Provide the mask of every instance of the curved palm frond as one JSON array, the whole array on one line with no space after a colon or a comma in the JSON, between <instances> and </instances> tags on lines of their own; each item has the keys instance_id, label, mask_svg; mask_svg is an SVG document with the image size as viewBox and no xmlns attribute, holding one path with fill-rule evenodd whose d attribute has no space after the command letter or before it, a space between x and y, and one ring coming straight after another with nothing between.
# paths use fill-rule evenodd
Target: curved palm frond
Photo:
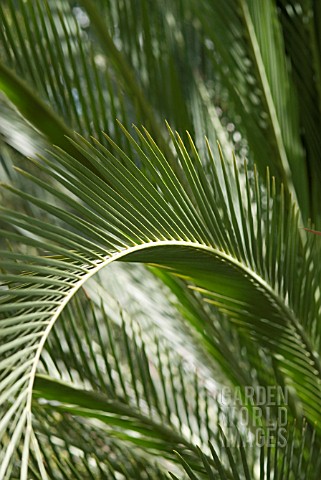
<instances>
[{"instance_id":1,"label":"curved palm frond","mask_svg":"<svg viewBox=\"0 0 321 480\"><path fill-rule=\"evenodd\" d=\"M4 0L0 7L0 91L0 161L7 187L1 190L0 321L0 478L105 478L168 478L168 469L175 478L315 478L319 475L318 454L320 432L321 369L320 356L320 242L310 231L319 227L320 181L320 35L318 28L321 12L318 2L286 0L206 2L175 0L40 1ZM307 431L299 445L289 437L286 453L264 448L253 453L241 446L234 452L218 439L219 407L209 392L204 365L213 384L222 380L238 386L279 384L290 389L290 411L301 425L302 414L308 417ZM118 260L118 273L134 262L147 265L150 272L167 286L166 298L172 306L170 321L159 305L138 316L142 331L124 317L119 323L117 300L108 305L108 315L117 320L113 326L105 313L109 299L104 291L133 287L121 274L111 289L103 268ZM164 117L179 131L190 131L186 142L162 124ZM145 266L143 293L155 303ZM130 135L127 130L131 122L147 126ZM198 373L192 379L188 374L190 356ZM38 152L43 156L30 162L23 156ZM81 299L84 283L93 301ZM299 228L311 217L315 227ZM226 159L214 144L219 138ZM166 324L177 337L172 344ZM72 421L80 436L71 435ZM117 117L126 128L114 127ZM239 160L248 155L250 167ZM21 168L12 172L12 160ZM312 439L311 423L317 424ZM2 140L20 153L2 145ZM211 142L202 141L205 132Z\"/></svg>"},{"instance_id":2,"label":"curved palm frond","mask_svg":"<svg viewBox=\"0 0 321 480\"><path fill-rule=\"evenodd\" d=\"M248 186L243 199L237 174L229 179L223 162L220 176L209 151L212 178L206 179L195 146L190 139L191 158L179 136L170 132L181 163L176 165L193 193L188 197L181 183L148 133L143 134L136 129L140 144L124 131L153 182L110 140L116 156L96 142L95 146L80 138L73 145L98 173L71 159L65 151L57 150L37 165L71 193L66 194L28 173L23 174L72 209L72 213L9 186L10 190L64 223L64 227L2 208L2 218L24 232L24 237L10 230L2 232L8 239L41 248L47 255L39 257L21 253L3 252L2 268L7 272L0 277L6 282L1 292L2 330L2 385L5 389L1 399L3 404L10 399L11 405L2 416L0 427L4 443L12 424L16 424L15 433L3 451L1 474L6 471L13 451L27 423L22 460L22 472L26 475L30 440L35 445L32 429L32 391L38 361L54 323L75 293L90 277L113 261L121 259L158 265L172 274L180 276L233 319L273 355L298 395L308 418L312 421L319 421L320 381L320 367L316 352L319 348L311 334L315 331L320 299L316 296L319 274L310 244L302 245L297 224L297 211L282 194L278 201L274 184L267 183L265 199L259 179L255 176L255 191ZM233 190L240 201L235 205L231 200ZM294 282L294 271L302 276L300 283ZM252 221L255 207L257 222ZM310 269L303 268L308 262Z\"/></svg>"}]
</instances>

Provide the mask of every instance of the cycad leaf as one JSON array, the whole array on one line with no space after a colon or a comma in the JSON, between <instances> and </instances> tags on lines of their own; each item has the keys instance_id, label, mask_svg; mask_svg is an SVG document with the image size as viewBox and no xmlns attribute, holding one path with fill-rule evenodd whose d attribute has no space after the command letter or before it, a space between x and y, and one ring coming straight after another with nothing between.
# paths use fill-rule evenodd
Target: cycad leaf
<instances>
[{"instance_id":1,"label":"cycad leaf","mask_svg":"<svg viewBox=\"0 0 321 480\"><path fill-rule=\"evenodd\" d=\"M49 478L54 480L68 477L73 478L99 479L110 478L114 480L120 476L125 479L130 479L134 478L138 480L148 477L155 480L168 478L164 470L153 461L153 457L148 455L141 450L109 436L100 428L95 425L86 424L82 419L78 419L67 414L61 414L47 406L47 409L34 407L36 435L39 443L39 449L45 460L46 470ZM33 454L30 463L30 470L36 477L38 468L37 461Z\"/></svg>"},{"instance_id":2,"label":"cycad leaf","mask_svg":"<svg viewBox=\"0 0 321 480\"><path fill-rule=\"evenodd\" d=\"M116 85L103 57L100 57L81 28L67 2L38 1L33 3L20 1L18 3L8 0L0 8L1 29L5 47L1 53L0 72L0 88L16 106L28 122L35 126L52 144L59 145L77 157L77 153L65 138L66 135L72 136L72 128L85 135L95 134L103 142L102 130L110 130L116 117L126 123L129 108L124 106L122 96L118 94ZM15 30L9 27L15 24Z\"/></svg>"},{"instance_id":3,"label":"cycad leaf","mask_svg":"<svg viewBox=\"0 0 321 480\"><path fill-rule=\"evenodd\" d=\"M251 447L246 449L242 442L238 442L238 449L234 448L234 444L230 444L230 440L222 432L222 442L227 458L227 462L229 466L229 471L225 466L213 445L209 444L212 457L218 473L215 472L208 463L208 459L199 448L199 456L202 461L207 474L201 477L196 476L195 472L187 460L183 457L179 455L180 460L190 479L193 480L200 478L225 480L229 479L238 480L242 479L249 480L252 478L259 478L262 480L284 480L290 478L296 479L305 478L318 479L320 474L320 462L317 460L313 474L311 471L311 462L312 458L317 459L319 455L319 448L314 442L314 434L310 432L306 429L306 425L300 430L291 425L286 436L284 436L285 444L281 446L277 442L275 437L276 433L267 434L264 445ZM254 466L257 459L261 459L254 470L249 468L249 462ZM305 455L302 454L306 448Z\"/></svg>"},{"instance_id":4,"label":"cycad leaf","mask_svg":"<svg viewBox=\"0 0 321 480\"><path fill-rule=\"evenodd\" d=\"M320 21L320 7L318 2L292 1L278 0L277 4L284 35L285 48L291 60L292 74L298 93L300 116L300 122L304 146L306 150L306 161L308 165L310 189L309 189L314 207L311 217L316 221L319 216L318 200L319 188L313 185L319 185L321 176L320 163L320 145L318 133L320 129L321 96L320 81L321 72L320 51L321 45L318 25Z\"/></svg>"},{"instance_id":5,"label":"cycad leaf","mask_svg":"<svg viewBox=\"0 0 321 480\"><path fill-rule=\"evenodd\" d=\"M278 21L275 2L269 0L262 5L255 1L238 0L236 4L232 0L223 4L219 1L206 4L203 9L199 9L195 1L195 15L200 17L202 26L213 43L208 56L222 76L224 88L227 89L236 112L242 118L239 128L245 130L250 149L256 163L262 172L269 165L273 174L282 179L286 188L297 198L304 218L309 207L307 173L303 159L303 151L300 138L299 121L296 107L298 103L287 63L280 25Z\"/></svg>"},{"instance_id":6,"label":"cycad leaf","mask_svg":"<svg viewBox=\"0 0 321 480\"><path fill-rule=\"evenodd\" d=\"M63 186L68 194L27 173L27 177L68 207L71 212L21 191L15 193L52 217L52 223L2 208L2 219L25 232L24 237L10 230L3 233L6 238L39 248L47 254L36 259L22 253L2 254L4 287L1 292L2 324L2 384L6 389L1 400L10 403L0 422L0 431L5 444L10 425L19 419L14 435L2 453L1 475L5 475L13 451L26 424L31 432L31 413L32 391L38 360L55 321L76 292L90 277L115 260L137 261L157 265L183 278L226 313L275 357L281 369L294 387L310 420L319 420L320 384L320 368L317 354L319 338L311 340L317 326L320 299L317 295L319 272L311 244L302 245L298 234L297 213L285 197L278 198L268 180L266 198L256 175L254 193L248 183L244 199L236 176L229 176L222 160L223 183L220 178L209 148L212 180L206 178L195 147L190 143L193 159L188 153L180 137L170 132L179 158L176 168L180 177L189 186L190 196L186 192L181 182L148 133L143 134L137 130L140 145L125 131L127 137L152 181L112 142L114 155L96 141L96 147L81 138L72 143L93 168L89 169L59 149L52 154L55 160L45 158L38 166ZM22 467L22 479L26 476L30 436L26 434ZM232 203L232 191L237 192L239 204ZM301 277L301 283L295 282L294 271ZM22 332L15 331L18 324ZM247 198L248 208L243 207ZM289 212L286 222L285 211Z\"/></svg>"},{"instance_id":7,"label":"cycad leaf","mask_svg":"<svg viewBox=\"0 0 321 480\"><path fill-rule=\"evenodd\" d=\"M210 440L215 443L218 433L215 420L218 414L214 391L205 387L206 373L191 375L191 366L184 365L182 357L169 349L168 340L154 337L150 329L144 339L138 325L122 313L120 326L108 318L102 305L95 307L83 294L65 309L47 342L39 367L40 372L47 372L36 377L33 395L33 407L40 416L48 411L73 417L88 428L97 427L105 437L127 443L138 449L137 455L144 455L154 460L163 471L168 471L169 461L174 467L177 460L172 450L178 450L188 456L197 469L198 459L193 441L197 441L204 446ZM36 423L35 434L39 439L45 430ZM98 444L95 451L98 457L105 457ZM54 442L54 433L47 434Z\"/></svg>"}]
</instances>

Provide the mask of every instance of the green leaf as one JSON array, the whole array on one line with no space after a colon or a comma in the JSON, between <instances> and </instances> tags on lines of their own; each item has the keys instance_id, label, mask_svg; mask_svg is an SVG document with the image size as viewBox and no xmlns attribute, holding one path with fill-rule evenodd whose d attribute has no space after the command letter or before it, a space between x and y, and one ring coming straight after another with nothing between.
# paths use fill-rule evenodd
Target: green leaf
<instances>
[{"instance_id":1,"label":"green leaf","mask_svg":"<svg viewBox=\"0 0 321 480\"><path fill-rule=\"evenodd\" d=\"M54 155L60 166L44 159L46 171L52 175L80 199L81 203L47 184L41 183L41 187L73 207L76 213L68 214L62 209L23 192L13 191L38 207L51 217L61 219L61 226L3 209L2 217L12 225L29 232L50 255L59 248L71 274L64 268L61 274L52 266L38 266L36 275L27 272L36 268L24 254L17 256L18 264L12 264L3 256L7 289L1 303L14 312L17 324L28 325L28 335L14 337L4 329L2 336L7 357L11 358L9 370L23 361L22 347L36 346L34 361L31 366L27 365L21 374L29 376L28 386L23 397L19 397L18 387L10 384L17 399L7 416L3 417L0 430L6 431L8 420L19 412L20 407L30 412L34 377L38 361L52 327L62 311L81 286L92 276L113 261L120 260L142 262L156 265L184 279L206 299L214 304L277 360L277 365L294 388L309 419L316 422L319 418L320 384L320 365L311 333L316 327L315 313L320 301L308 280L311 273L301 266L306 262L311 263L314 254L308 243L302 246L298 238L297 216L294 208L286 223L284 219L284 204L289 200L282 197L280 204L273 189L268 199L269 205L263 204L258 178L255 190L256 194L257 230L262 233L256 240L252 222L253 212L250 204L241 222L238 214L244 202L241 195L238 205L231 202L231 190L237 188L237 178L224 173L224 184L219 179L214 161L212 165L214 184L209 184L203 174L201 164L194 149L194 164L179 136L175 136L170 132L180 155L181 173L189 184L193 197L187 196L180 182L148 135L143 139L140 147L128 134L129 139L151 177L152 181L118 148L116 157L98 142L94 146L79 137L79 143L74 145L88 161L99 176L79 163L72 163L67 153L57 149ZM54 305L40 308L42 326L28 319L29 308L24 306L34 299L34 288L45 292L37 298L41 301L54 301ZM294 282L294 270L302 276L302 283ZM272 208L271 222L267 220L264 212ZM246 245L244 233L245 228L252 243ZM28 178L39 184L39 179L27 173ZM246 195L250 197L253 193L248 185ZM7 466L7 460L1 464L3 473ZM133 238L133 228L140 234ZM267 267L265 262L267 256L271 261ZM15 238L9 230L7 238ZM314 275L317 280L318 271L314 269ZM105 158L110 160L106 169ZM25 452L29 441L26 436Z\"/></svg>"}]
</instances>

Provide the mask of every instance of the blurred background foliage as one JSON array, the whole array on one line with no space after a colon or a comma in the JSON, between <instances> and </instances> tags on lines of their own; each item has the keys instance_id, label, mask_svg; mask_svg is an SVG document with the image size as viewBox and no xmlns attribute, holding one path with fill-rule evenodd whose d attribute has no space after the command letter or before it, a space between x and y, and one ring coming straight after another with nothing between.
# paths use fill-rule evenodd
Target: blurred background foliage
<instances>
[{"instance_id":1,"label":"blurred background foliage","mask_svg":"<svg viewBox=\"0 0 321 480\"><path fill-rule=\"evenodd\" d=\"M318 0L80 0L3 0L0 5L0 180L63 209L66 205L35 183L30 183L14 169L14 164L64 193L68 193L58 178L38 168L27 158L43 154L55 144L82 163L86 159L65 137L77 138L75 131L94 145L96 139L117 155L117 147L109 143L103 132L107 133L155 186L160 188L128 137L121 132L117 119L139 140L132 123L146 127L189 193L190 186L182 174L177 152L170 141L164 120L186 140L188 130L198 150L206 180L216 190L203 136L208 137L216 159L220 156L217 140L223 152L228 176L237 166L238 180L231 188L232 201L238 197L237 186L249 195L247 206L260 250L260 217L269 218L270 178L277 178L273 202L277 213L284 207L280 184L296 205L297 213L293 214L291 201L285 201L285 210L274 221L273 239L284 253L284 232L297 232L299 257L277 272L280 291L299 264L297 292L301 309L300 328L311 342L316 359L320 353L320 269L317 264L320 252L319 241L306 236L301 227L312 225L321 229L321 4ZM226 384L233 386L288 384L290 372L277 368L275 358L266 348L266 332L247 329L233 317L231 305L216 297L204 303L204 292L190 287L190 282L153 266L118 263L91 278L62 314L48 340L38 367L39 378L35 385L33 413L38 446L32 450L29 463L31 478L171 478L200 478L318 479L320 475L320 432L312 428L321 395L312 398L310 422L302 422L302 404L293 393L290 399L289 420L297 419L283 452L273 448L226 449L218 425L222 420L237 421L215 401L216 393ZM102 395L132 410L132 419L121 410L113 412L105 429L88 409L66 407L75 395L58 384L46 385L45 375ZM50 215L22 197L0 189L1 205L50 223ZM312 378L300 351L294 359L289 352L289 362L295 364L295 381L300 384L299 365L307 392ZM16 441L18 453L6 474L18 479L24 446ZM13 421L11 430L2 429L3 465L9 461L6 448L16 425ZM45 243L41 247L20 245L20 252L34 255L47 254ZM13 222L7 229L14 233L30 234ZM1 249L15 249L3 234L0 238ZM217 160L218 177L224 184L224 171ZM61 408L54 401L52 389L60 394ZM256 169L264 180L269 167L267 183L257 181ZM253 240L253 256L264 256L268 247L256 254ZM288 306L290 293L284 289L284 305ZM319 389L321 372L315 373L315 383ZM270 257L279 259L276 246ZM296 252L293 239L286 242ZM55 218L56 225L63 226L63 220ZM188 154L194 153L191 144L187 145ZM218 207L221 212L226 206L223 201ZM239 431L244 440L248 432ZM244 231L239 237L246 243Z\"/></svg>"}]
</instances>

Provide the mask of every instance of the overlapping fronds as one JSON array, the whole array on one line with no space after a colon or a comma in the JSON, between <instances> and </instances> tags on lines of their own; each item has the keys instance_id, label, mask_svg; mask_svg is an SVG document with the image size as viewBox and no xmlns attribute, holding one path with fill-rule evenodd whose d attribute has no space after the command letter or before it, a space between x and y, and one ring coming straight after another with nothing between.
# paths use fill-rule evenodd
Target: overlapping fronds
<instances>
[{"instance_id":1,"label":"overlapping fronds","mask_svg":"<svg viewBox=\"0 0 321 480\"><path fill-rule=\"evenodd\" d=\"M97 419L100 423L101 435L106 437L108 444L112 439L131 444L137 449L136 456L162 454L153 460L166 473L177 461L174 450L185 452L195 464L197 457L194 443L205 444L210 440L214 442L218 435L217 421L218 413L214 392L205 387L205 377L201 378L194 369L193 375L181 356L169 349L170 345L149 332L144 340L139 325L123 313L119 316L120 324L116 324L108 318L103 307L97 308L82 296L82 300L73 301L63 314L48 340L39 366L41 375L36 378L33 397L55 402L51 405L33 402L38 412L49 410L82 419L88 428L98 427ZM101 452L98 444L95 450L96 456L104 456L104 446ZM47 430L42 427L39 432Z\"/></svg>"},{"instance_id":2,"label":"overlapping fronds","mask_svg":"<svg viewBox=\"0 0 321 480\"><path fill-rule=\"evenodd\" d=\"M268 165L298 200L304 221L313 215L314 221L318 221L318 189L312 170L320 181L318 129L320 113L320 41L317 26L320 13L310 2L264 1L264 9L258 2L248 0L228 1L224 7L219 0L215 3L205 2L201 9L196 1L155 2L127 0L123 2L96 2L85 0L77 2L16 2L6 0L1 7L2 41L1 88L30 121L52 141L68 148L63 135L71 127L85 135L94 134L103 142L102 129L113 131L114 119L118 118L126 125L133 119L146 125L165 151L166 147L161 120L165 117L181 131L188 129L198 136L204 129L208 130L214 117L214 129L222 130L215 120L215 106L222 113L225 126L238 130L234 142L238 144L241 130L250 154L261 171ZM42 100L54 107L43 110ZM123 138L117 137L117 144L121 144ZM17 75L24 80L22 86ZM29 107L36 104L38 109Z\"/></svg>"},{"instance_id":3,"label":"overlapping fronds","mask_svg":"<svg viewBox=\"0 0 321 480\"><path fill-rule=\"evenodd\" d=\"M315 479L319 478L320 472L320 449L315 442L315 435L307 430L305 425L301 431L296 431L293 424L286 435L286 445L280 445L276 443L274 435L265 438L266 442L262 442L261 446L255 448L259 451L257 463L254 468L249 465L246 452L245 447L241 440L238 441L238 449L235 449L235 445L230 445L227 437L222 432L222 445L224 445L224 455L230 468L228 473L224 470L220 452L216 451L212 444L209 445L215 469L210 465L208 460L199 449L199 456L203 463L204 468L206 472L206 479L211 480L217 479L221 480L225 480L229 478L236 480L244 479L249 480L256 477L266 480L284 480L290 478L297 480L301 478L308 478ZM200 479L205 477L198 475L184 458L178 454L179 457L189 479L194 480ZM177 479L176 475L171 474L173 479Z\"/></svg>"},{"instance_id":4,"label":"overlapping fronds","mask_svg":"<svg viewBox=\"0 0 321 480\"><path fill-rule=\"evenodd\" d=\"M177 166L181 180L176 175L148 133L136 130L139 144L124 130L151 180L111 141L116 157L97 141L94 146L80 137L73 144L92 168L87 168L59 149L37 163L39 169L55 179L69 194L57 189L28 173L23 174L68 207L69 211L20 191L8 188L46 213L46 221L2 208L2 218L12 226L23 230L23 236L11 230L1 232L10 242L32 246L44 252L40 257L17 251L3 252L1 268L7 273L0 275L5 282L1 292L2 330L2 404L11 401L1 420L2 440L7 447L2 450L2 475L10 463L11 454L21 435L25 436L22 460L22 479L26 475L29 445L37 446L32 430L32 392L38 361L52 327L64 308L86 280L113 261L119 259L153 264L181 277L227 314L273 356L300 399L305 413L311 421L319 421L320 371L318 356L320 338L318 328L319 303L318 288L319 269L314 259L312 245L300 237L295 206L282 193L278 198L274 180L263 187L256 174L254 192L248 183L245 192L240 189L237 172L229 179L223 160L218 168L208 147L211 166L211 178L207 179L193 142L189 140L190 157L180 137L169 131L179 159ZM199 328L212 335L211 326L201 322ZM231 202L232 192L240 199L237 204ZM14 424L16 433L9 441L8 436ZM186 192L181 181L189 186L190 196Z\"/></svg>"},{"instance_id":5,"label":"overlapping fronds","mask_svg":"<svg viewBox=\"0 0 321 480\"><path fill-rule=\"evenodd\" d=\"M95 478L100 479L108 478L115 479L119 478L129 480L133 478L139 480L147 479L164 480L169 478L162 468L158 467L153 457L149 456L141 450L133 449L132 445L128 446L125 442L110 438L102 429L93 425L87 425L81 418L78 422L76 417L52 411L47 406L47 411L35 411L36 418L35 423L38 429L39 446L46 462L46 469L51 479L77 478L91 479ZM35 458L31 457L31 465L30 470L37 479L38 466ZM174 470L178 472L178 468L174 466ZM50 430L51 435L47 435Z\"/></svg>"},{"instance_id":6,"label":"overlapping fronds","mask_svg":"<svg viewBox=\"0 0 321 480\"><path fill-rule=\"evenodd\" d=\"M167 478L171 470L173 478L318 478L320 467L317 458L320 435L321 367L320 240L302 227L320 228L320 179L321 48L319 3L306 0L216 0L199 3L194 0L98 0L61 1L2 0L0 7L0 170L7 185L0 191L0 478ZM224 377L235 386L280 384L289 391L289 410L300 425L304 414L308 422L298 448L290 430L286 450L263 449L252 452L241 446L233 452L218 434L218 405L208 392ZM104 280L113 261L143 263L168 289L161 293L172 306L171 315L149 307L150 321L132 321L125 311L120 317L114 303L108 305ZM145 286L140 291L154 301L147 273L143 273ZM163 123L164 118L180 132L188 131L186 142ZM115 289L132 287L119 276ZM130 122L147 126L128 134ZM224 155L214 142L219 138ZM21 167L13 172L13 159ZM82 296L82 286L92 300ZM249 163L239 160L248 155ZM211 141L203 141L204 132Z\"/></svg>"},{"instance_id":7,"label":"overlapping fronds","mask_svg":"<svg viewBox=\"0 0 321 480\"><path fill-rule=\"evenodd\" d=\"M102 307L96 307L83 295L70 304L60 318L47 342L40 365L40 372L44 371L52 377L37 375L34 390L34 428L45 460L45 468L50 478L59 478L60 473L53 473L58 469L65 473L71 471L87 476L89 471L96 478L119 471L126 478L137 478L148 473L153 478L165 478L168 470L183 478L178 466L180 462L189 475L193 470L198 478L242 478L242 471L252 475L260 462L261 478L268 478L272 471L275 478L286 478L290 471L299 475L314 463L315 478L318 478L318 445L315 441L315 434L305 425L301 433L292 428L268 434L261 441L261 448L243 443L250 440L248 431L237 437L226 437L218 427L224 413L226 425L236 424L232 413L225 410L217 391L204 387L205 379L186 365L186 359L167 349L165 342L147 332L144 341L138 324L121 312L118 325L110 321Z\"/></svg>"},{"instance_id":8,"label":"overlapping fronds","mask_svg":"<svg viewBox=\"0 0 321 480\"><path fill-rule=\"evenodd\" d=\"M273 173L279 177L290 191L299 197L299 201L303 212L308 207L307 186L307 174L300 139L296 92L287 68L285 53L280 25L277 20L277 11L274 2L268 1L262 5L258 2L240 0L236 2L221 2L207 3L199 14L202 19L202 25L212 42L210 48L213 52L209 56L221 73L224 85L228 91L237 112L241 116L240 129L245 128L247 138L251 149L255 154L255 160L259 167L270 166ZM195 2L195 12L197 8L197 2Z\"/></svg>"},{"instance_id":9,"label":"overlapping fronds","mask_svg":"<svg viewBox=\"0 0 321 480\"><path fill-rule=\"evenodd\" d=\"M104 58L94 50L87 35L83 32L70 7L64 2L59 2L55 5L51 2L19 2L17 6L12 0L1 5L0 16L2 24L1 31L4 48L1 66L1 88L20 111L49 141L68 149L70 148L65 140L65 135L72 135L73 128L83 134L94 134L103 141L102 130L110 131L116 117L125 122L129 111L129 97L125 106L123 97L117 90L117 85ZM14 142L15 148L20 148L18 142Z\"/></svg>"}]
</instances>

